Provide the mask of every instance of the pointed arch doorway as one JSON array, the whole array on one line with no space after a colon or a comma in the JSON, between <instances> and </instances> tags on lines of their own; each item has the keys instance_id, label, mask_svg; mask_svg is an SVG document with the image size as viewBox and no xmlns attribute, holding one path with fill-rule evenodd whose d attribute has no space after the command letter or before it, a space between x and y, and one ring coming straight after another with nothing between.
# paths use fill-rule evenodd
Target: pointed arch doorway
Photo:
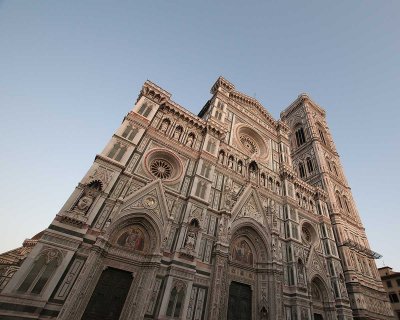
<instances>
[{"instance_id":1,"label":"pointed arch doorway","mask_svg":"<svg viewBox=\"0 0 400 320\"><path fill-rule=\"evenodd\" d=\"M248 285L233 281L230 285L229 291L228 310L228 320L251 320L252 316L252 310L251 306L252 302L252 296L251 287Z\"/></svg>"},{"instance_id":2,"label":"pointed arch doorway","mask_svg":"<svg viewBox=\"0 0 400 320\"><path fill-rule=\"evenodd\" d=\"M314 278L311 283L312 308L313 316L313 320L323 320L327 319L326 312L326 307L325 305L328 299L328 296L326 288L322 281L318 278Z\"/></svg>"}]
</instances>

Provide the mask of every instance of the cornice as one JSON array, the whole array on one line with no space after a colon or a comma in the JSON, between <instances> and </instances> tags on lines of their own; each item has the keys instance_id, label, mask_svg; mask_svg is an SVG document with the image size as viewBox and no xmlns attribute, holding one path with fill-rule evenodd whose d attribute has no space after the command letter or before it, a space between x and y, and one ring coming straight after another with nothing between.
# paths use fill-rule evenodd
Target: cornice
<instances>
[{"instance_id":1,"label":"cornice","mask_svg":"<svg viewBox=\"0 0 400 320\"><path fill-rule=\"evenodd\" d=\"M206 127L206 121L202 119L190 112L186 109L173 101L169 100L164 103L159 107L161 108L174 113L188 122L203 129Z\"/></svg>"},{"instance_id":2,"label":"cornice","mask_svg":"<svg viewBox=\"0 0 400 320\"><path fill-rule=\"evenodd\" d=\"M255 108L258 112L260 112L263 117L276 129L277 127L277 122L271 115L262 105L259 101L254 98L235 90L234 90L229 93L229 98L234 101L240 104Z\"/></svg>"},{"instance_id":3,"label":"cornice","mask_svg":"<svg viewBox=\"0 0 400 320\"><path fill-rule=\"evenodd\" d=\"M308 103L312 106L319 112L320 112L322 116L326 116L326 111L310 98L310 96L306 93L301 93L296 99L296 100L291 103L288 107L281 112L280 117L282 119L288 116L293 112L296 107L303 103Z\"/></svg>"},{"instance_id":4,"label":"cornice","mask_svg":"<svg viewBox=\"0 0 400 320\"><path fill-rule=\"evenodd\" d=\"M210 91L211 94L215 94L218 90L218 88L221 88L229 92L235 89L235 86L227 80L221 76L216 80Z\"/></svg>"},{"instance_id":5,"label":"cornice","mask_svg":"<svg viewBox=\"0 0 400 320\"><path fill-rule=\"evenodd\" d=\"M172 95L168 92L152 82L148 80L143 84L143 85L136 102L137 103L141 97L142 96L144 96L153 101L159 104L160 104L170 99Z\"/></svg>"}]
</instances>

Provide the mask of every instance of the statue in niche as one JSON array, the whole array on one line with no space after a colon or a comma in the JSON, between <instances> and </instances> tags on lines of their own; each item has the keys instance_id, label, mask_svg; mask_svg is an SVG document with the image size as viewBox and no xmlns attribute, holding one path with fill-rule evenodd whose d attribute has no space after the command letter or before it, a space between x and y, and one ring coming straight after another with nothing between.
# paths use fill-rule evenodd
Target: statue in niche
<instances>
[{"instance_id":1,"label":"statue in niche","mask_svg":"<svg viewBox=\"0 0 400 320\"><path fill-rule=\"evenodd\" d=\"M228 159L228 166L231 170L233 167L233 158L230 156Z\"/></svg>"},{"instance_id":2,"label":"statue in niche","mask_svg":"<svg viewBox=\"0 0 400 320\"><path fill-rule=\"evenodd\" d=\"M243 166L241 161L239 161L238 164L237 169L240 174L242 174L242 166Z\"/></svg>"},{"instance_id":3,"label":"statue in niche","mask_svg":"<svg viewBox=\"0 0 400 320\"><path fill-rule=\"evenodd\" d=\"M185 244L185 248L190 249L188 250L193 250L195 249L196 239L196 233L193 231L189 230L187 234Z\"/></svg>"},{"instance_id":4,"label":"statue in niche","mask_svg":"<svg viewBox=\"0 0 400 320\"><path fill-rule=\"evenodd\" d=\"M299 284L300 284L304 285L305 283L305 279L304 266L301 260L299 258L297 269L298 267L298 280Z\"/></svg>"},{"instance_id":5,"label":"statue in niche","mask_svg":"<svg viewBox=\"0 0 400 320\"><path fill-rule=\"evenodd\" d=\"M186 146L191 147L192 147L194 140L193 134L189 134L186 142Z\"/></svg>"},{"instance_id":6,"label":"statue in niche","mask_svg":"<svg viewBox=\"0 0 400 320\"><path fill-rule=\"evenodd\" d=\"M199 223L197 219L193 219L190 223L186 236L186 238L184 244L184 248L188 250L189 252L193 253L195 249L196 245L197 235L199 228Z\"/></svg>"},{"instance_id":7,"label":"statue in niche","mask_svg":"<svg viewBox=\"0 0 400 320\"><path fill-rule=\"evenodd\" d=\"M241 240L236 242L233 247L233 252L232 256L234 261L244 264L248 265L252 265L253 263L253 254L251 249L245 240Z\"/></svg>"},{"instance_id":8,"label":"statue in niche","mask_svg":"<svg viewBox=\"0 0 400 320\"><path fill-rule=\"evenodd\" d=\"M169 120L165 119L162 122L160 129L161 132L164 133L167 131L169 124Z\"/></svg>"},{"instance_id":9,"label":"statue in niche","mask_svg":"<svg viewBox=\"0 0 400 320\"><path fill-rule=\"evenodd\" d=\"M182 128L179 126L177 127L176 128L174 132L173 138L176 140L179 140L180 137L182 132Z\"/></svg>"}]
</instances>

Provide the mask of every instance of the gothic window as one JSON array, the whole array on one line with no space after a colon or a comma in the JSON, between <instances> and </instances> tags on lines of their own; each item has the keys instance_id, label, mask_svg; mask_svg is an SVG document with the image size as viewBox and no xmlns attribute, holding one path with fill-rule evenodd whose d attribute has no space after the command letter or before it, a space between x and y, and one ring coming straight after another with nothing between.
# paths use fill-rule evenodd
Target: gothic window
<instances>
[{"instance_id":1,"label":"gothic window","mask_svg":"<svg viewBox=\"0 0 400 320\"><path fill-rule=\"evenodd\" d=\"M333 162L333 168L336 176L338 176L338 172L335 164Z\"/></svg>"},{"instance_id":2,"label":"gothic window","mask_svg":"<svg viewBox=\"0 0 400 320\"><path fill-rule=\"evenodd\" d=\"M301 178L304 178L305 176L305 169L303 163L299 163L299 173Z\"/></svg>"},{"instance_id":3,"label":"gothic window","mask_svg":"<svg viewBox=\"0 0 400 320\"><path fill-rule=\"evenodd\" d=\"M343 209L342 201L341 200L340 195L337 191L336 193L336 201L337 203L340 207L341 208Z\"/></svg>"},{"instance_id":4,"label":"gothic window","mask_svg":"<svg viewBox=\"0 0 400 320\"><path fill-rule=\"evenodd\" d=\"M207 178L209 177L210 172L211 168L210 170L210 165L209 165L205 163L203 163L202 166L201 171L201 175Z\"/></svg>"},{"instance_id":5,"label":"gothic window","mask_svg":"<svg viewBox=\"0 0 400 320\"><path fill-rule=\"evenodd\" d=\"M311 158L308 157L306 160L308 172L311 173L312 173L314 169L313 166Z\"/></svg>"},{"instance_id":6,"label":"gothic window","mask_svg":"<svg viewBox=\"0 0 400 320\"><path fill-rule=\"evenodd\" d=\"M126 146L122 145L120 142L116 142L113 147L110 151L108 155L108 157L117 161L120 161L125 153L127 149Z\"/></svg>"},{"instance_id":7,"label":"gothic window","mask_svg":"<svg viewBox=\"0 0 400 320\"><path fill-rule=\"evenodd\" d=\"M305 143L306 141L303 127L299 127L295 132L296 142L298 147L299 147Z\"/></svg>"},{"instance_id":8,"label":"gothic window","mask_svg":"<svg viewBox=\"0 0 400 320\"><path fill-rule=\"evenodd\" d=\"M126 128L122 135L122 137L123 137L129 140L133 140L138 132L139 131L137 127L133 128L132 125L129 124Z\"/></svg>"},{"instance_id":9,"label":"gothic window","mask_svg":"<svg viewBox=\"0 0 400 320\"><path fill-rule=\"evenodd\" d=\"M144 103L140 108L138 112L138 114L143 115L141 116L147 117L150 113L152 111L152 107L150 106L146 103Z\"/></svg>"},{"instance_id":10,"label":"gothic window","mask_svg":"<svg viewBox=\"0 0 400 320\"><path fill-rule=\"evenodd\" d=\"M173 287L171 291L166 315L170 317L177 318L181 317L180 316L184 301L184 296L185 294L184 289L185 289L183 283L179 282Z\"/></svg>"},{"instance_id":11,"label":"gothic window","mask_svg":"<svg viewBox=\"0 0 400 320\"><path fill-rule=\"evenodd\" d=\"M211 152L209 153L214 153L216 145L215 141L213 139L209 139L207 143L206 151Z\"/></svg>"},{"instance_id":12,"label":"gothic window","mask_svg":"<svg viewBox=\"0 0 400 320\"><path fill-rule=\"evenodd\" d=\"M206 183L200 180L197 183L197 187L195 195L203 199L205 198L205 195L207 187Z\"/></svg>"},{"instance_id":13,"label":"gothic window","mask_svg":"<svg viewBox=\"0 0 400 320\"><path fill-rule=\"evenodd\" d=\"M343 198L344 205L345 203L345 208L347 213L350 213L350 209L347 198L346 197L345 195Z\"/></svg>"},{"instance_id":14,"label":"gothic window","mask_svg":"<svg viewBox=\"0 0 400 320\"><path fill-rule=\"evenodd\" d=\"M61 259L61 255L58 251L54 250L48 250L43 253L35 260L31 269L27 276L18 289L19 292L27 293L40 294L45 286L53 275L59 264Z\"/></svg>"},{"instance_id":15,"label":"gothic window","mask_svg":"<svg viewBox=\"0 0 400 320\"><path fill-rule=\"evenodd\" d=\"M327 158L326 159L327 164L330 172L331 171L332 171L330 160Z\"/></svg>"},{"instance_id":16,"label":"gothic window","mask_svg":"<svg viewBox=\"0 0 400 320\"><path fill-rule=\"evenodd\" d=\"M220 111L216 110L215 113L216 120L217 118L220 122L222 118L222 113Z\"/></svg>"},{"instance_id":17,"label":"gothic window","mask_svg":"<svg viewBox=\"0 0 400 320\"><path fill-rule=\"evenodd\" d=\"M322 142L322 143L326 145L326 142L323 130L320 128L318 128L318 133L319 131L320 138Z\"/></svg>"}]
</instances>

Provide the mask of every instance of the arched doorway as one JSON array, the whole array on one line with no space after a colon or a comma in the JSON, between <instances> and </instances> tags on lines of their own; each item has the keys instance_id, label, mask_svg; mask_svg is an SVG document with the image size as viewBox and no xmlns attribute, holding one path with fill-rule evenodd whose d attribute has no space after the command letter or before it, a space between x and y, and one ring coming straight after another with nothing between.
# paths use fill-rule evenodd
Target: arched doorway
<instances>
[{"instance_id":1,"label":"arched doorway","mask_svg":"<svg viewBox=\"0 0 400 320\"><path fill-rule=\"evenodd\" d=\"M148 220L141 217L132 217L115 223L107 236L108 247L106 255L99 261L103 266L99 271L99 276L98 276L89 300L80 319L85 320L105 319L103 320L117 320L121 318L129 318L133 311L142 312L142 310L133 310L129 301L142 301L137 305L144 305L143 297L138 296L138 281L136 277L140 269L145 264L154 257L154 253L159 251L159 246L158 235L152 225ZM150 275L146 283L151 284L154 280L152 275Z\"/></svg>"},{"instance_id":2,"label":"arched doorway","mask_svg":"<svg viewBox=\"0 0 400 320\"><path fill-rule=\"evenodd\" d=\"M325 310L325 303L326 305L328 295L327 294L326 288L322 281L318 278L314 278L311 283L312 308L313 315L313 319L316 320L323 320L327 319L327 316Z\"/></svg>"},{"instance_id":3,"label":"arched doorway","mask_svg":"<svg viewBox=\"0 0 400 320\"><path fill-rule=\"evenodd\" d=\"M227 311L227 320L248 320L255 319L256 314L266 314L268 309L268 298L267 271L260 267L267 259L267 248L265 243L259 233L249 226L245 226L236 231L231 239L229 261L228 260L229 270L228 282L229 284L229 293L227 297L228 306Z\"/></svg>"}]
</instances>

